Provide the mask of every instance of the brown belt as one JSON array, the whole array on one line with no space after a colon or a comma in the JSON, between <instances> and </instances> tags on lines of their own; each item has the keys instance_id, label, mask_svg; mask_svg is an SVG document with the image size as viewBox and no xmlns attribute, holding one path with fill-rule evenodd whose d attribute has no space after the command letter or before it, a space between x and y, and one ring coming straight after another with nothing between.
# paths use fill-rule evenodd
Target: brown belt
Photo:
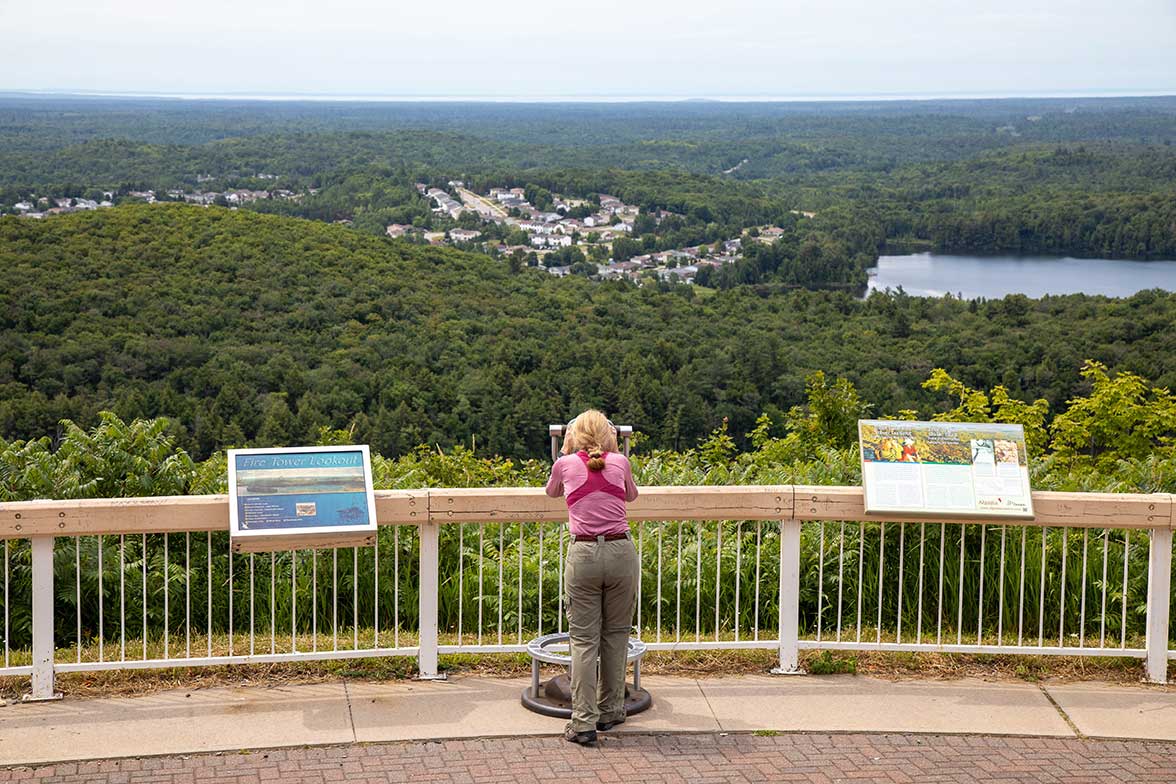
<instances>
[{"instance_id":1,"label":"brown belt","mask_svg":"<svg viewBox=\"0 0 1176 784\"><path fill-rule=\"evenodd\" d=\"M592 542L602 538L605 541L615 541L629 538L629 533L616 533L614 534L606 534L601 537L584 535L576 535L573 537L573 541L580 542Z\"/></svg>"}]
</instances>

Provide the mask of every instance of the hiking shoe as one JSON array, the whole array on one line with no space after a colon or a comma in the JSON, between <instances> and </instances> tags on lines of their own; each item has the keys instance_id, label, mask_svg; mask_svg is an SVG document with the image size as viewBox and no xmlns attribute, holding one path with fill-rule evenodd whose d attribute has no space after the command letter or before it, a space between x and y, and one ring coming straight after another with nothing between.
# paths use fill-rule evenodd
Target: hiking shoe
<instances>
[{"instance_id":1,"label":"hiking shoe","mask_svg":"<svg viewBox=\"0 0 1176 784\"><path fill-rule=\"evenodd\" d=\"M624 723L626 718L620 718L612 721L596 722L596 731L608 731L612 729L616 726Z\"/></svg>"},{"instance_id":2,"label":"hiking shoe","mask_svg":"<svg viewBox=\"0 0 1176 784\"><path fill-rule=\"evenodd\" d=\"M588 747L594 747L597 742L597 733L593 730L578 732L570 728L565 731L564 738L569 742Z\"/></svg>"}]
</instances>

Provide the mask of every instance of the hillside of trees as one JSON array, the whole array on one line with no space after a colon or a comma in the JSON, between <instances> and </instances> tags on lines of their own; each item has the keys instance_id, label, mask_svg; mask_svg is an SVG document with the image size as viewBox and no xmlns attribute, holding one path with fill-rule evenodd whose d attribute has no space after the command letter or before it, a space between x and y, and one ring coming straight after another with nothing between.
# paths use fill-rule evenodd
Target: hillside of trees
<instances>
[{"instance_id":1,"label":"hillside of trees","mask_svg":"<svg viewBox=\"0 0 1176 784\"><path fill-rule=\"evenodd\" d=\"M1146 377L1158 386L1176 386L1176 294L1151 291L1121 300L1081 296L970 301L875 295L863 301L846 292L794 290L775 283L748 284L702 296L692 288L560 279L477 254L392 241L325 223L244 211L171 205L130 205L38 221L0 217L0 438L54 436L67 417L89 427L105 409L125 418L167 416L176 423L178 444L200 459L228 446L306 443L325 427L344 430L391 458L424 443L447 444L477 436L479 447L514 459L544 454L547 425L591 404L638 428L650 448L687 448L726 420L739 440L764 412L777 422L805 397L805 379L817 370L851 380L877 416L944 405L941 396L921 386L937 366L974 388L1003 385L1016 397L1045 399L1054 411L1090 386L1080 371L1087 358ZM782 264L803 265L808 248L769 248Z\"/></svg>"}]
</instances>

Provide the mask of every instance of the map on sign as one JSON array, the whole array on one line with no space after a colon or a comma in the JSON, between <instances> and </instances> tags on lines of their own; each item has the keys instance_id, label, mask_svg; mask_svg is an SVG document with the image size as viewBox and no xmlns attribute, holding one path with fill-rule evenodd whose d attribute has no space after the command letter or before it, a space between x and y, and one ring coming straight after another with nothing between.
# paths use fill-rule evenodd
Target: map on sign
<instances>
[{"instance_id":1,"label":"map on sign","mask_svg":"<svg viewBox=\"0 0 1176 784\"><path fill-rule=\"evenodd\" d=\"M231 532L234 537L278 537L291 535L355 533L376 533L376 519L368 446L341 446L228 450Z\"/></svg>"},{"instance_id":2,"label":"map on sign","mask_svg":"<svg viewBox=\"0 0 1176 784\"><path fill-rule=\"evenodd\" d=\"M1023 426L1006 424L872 420L859 420L859 434L866 513L870 514L897 513L932 516L953 516L1033 519L1033 511Z\"/></svg>"}]
</instances>

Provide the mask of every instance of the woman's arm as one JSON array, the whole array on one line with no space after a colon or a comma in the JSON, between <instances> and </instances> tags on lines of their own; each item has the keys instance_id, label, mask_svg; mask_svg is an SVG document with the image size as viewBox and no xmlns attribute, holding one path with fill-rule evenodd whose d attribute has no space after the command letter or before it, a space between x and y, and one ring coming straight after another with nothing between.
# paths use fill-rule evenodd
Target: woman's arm
<instances>
[{"instance_id":1,"label":"woman's arm","mask_svg":"<svg viewBox=\"0 0 1176 784\"><path fill-rule=\"evenodd\" d=\"M638 489L633 479L631 465L626 457L624 465L625 489L625 498L627 502L631 502L637 499L638 495Z\"/></svg>"},{"instance_id":2,"label":"woman's arm","mask_svg":"<svg viewBox=\"0 0 1176 784\"><path fill-rule=\"evenodd\" d=\"M551 474L545 488L546 494L551 497L556 498L563 496L563 464L561 460L557 460L553 465Z\"/></svg>"}]
</instances>

